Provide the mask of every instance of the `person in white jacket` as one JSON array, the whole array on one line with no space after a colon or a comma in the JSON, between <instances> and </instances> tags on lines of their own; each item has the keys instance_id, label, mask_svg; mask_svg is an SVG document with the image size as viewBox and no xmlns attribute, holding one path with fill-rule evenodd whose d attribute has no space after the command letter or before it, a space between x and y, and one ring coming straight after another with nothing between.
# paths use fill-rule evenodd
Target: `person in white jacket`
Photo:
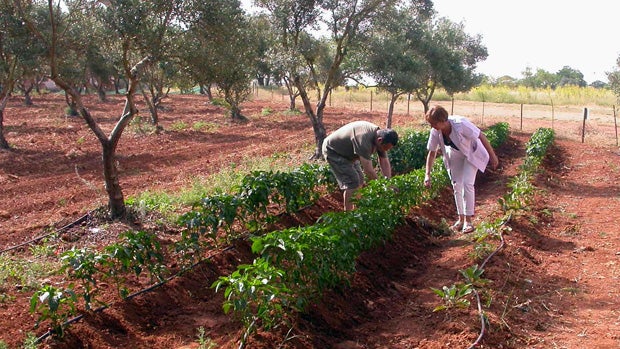
<instances>
[{"instance_id":1,"label":"person in white jacket","mask_svg":"<svg viewBox=\"0 0 620 349\"><path fill-rule=\"evenodd\" d=\"M459 219L451 226L452 230L467 233L474 231L473 218L475 211L475 181L478 169L483 173L490 162L491 169L496 169L499 161L493 149L485 135L471 122L466 117L455 115L449 116L445 108L438 106L434 106L425 115L426 120L432 126L427 145L428 153L426 161L426 168L424 184L427 188L431 186L431 171L439 150L444 157L444 163L452 183L457 212Z\"/></svg>"}]
</instances>

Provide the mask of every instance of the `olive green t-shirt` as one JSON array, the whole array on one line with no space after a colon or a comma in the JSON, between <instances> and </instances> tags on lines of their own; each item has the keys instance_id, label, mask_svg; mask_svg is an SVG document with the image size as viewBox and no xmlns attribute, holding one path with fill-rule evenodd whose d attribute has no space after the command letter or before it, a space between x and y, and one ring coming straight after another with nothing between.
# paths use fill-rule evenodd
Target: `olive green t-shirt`
<instances>
[{"instance_id":1,"label":"olive green t-shirt","mask_svg":"<svg viewBox=\"0 0 620 349\"><path fill-rule=\"evenodd\" d=\"M380 128L375 124L365 121L356 121L345 125L332 133L324 140L327 151L332 151L344 157L353 161L361 157L370 160L372 153L376 151L375 141L377 136L376 133Z\"/></svg>"}]
</instances>

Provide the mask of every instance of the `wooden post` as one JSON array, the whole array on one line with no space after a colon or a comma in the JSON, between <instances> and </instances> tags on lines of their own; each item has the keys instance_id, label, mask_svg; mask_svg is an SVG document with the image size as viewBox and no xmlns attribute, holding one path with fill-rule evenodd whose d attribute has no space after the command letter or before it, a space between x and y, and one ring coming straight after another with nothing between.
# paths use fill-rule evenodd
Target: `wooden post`
<instances>
[{"instance_id":1,"label":"wooden post","mask_svg":"<svg viewBox=\"0 0 620 349\"><path fill-rule=\"evenodd\" d=\"M552 115L552 131L554 128L554 108L553 101L551 101Z\"/></svg>"},{"instance_id":2,"label":"wooden post","mask_svg":"<svg viewBox=\"0 0 620 349\"><path fill-rule=\"evenodd\" d=\"M410 101L411 93L408 93L407 102L407 116L410 116Z\"/></svg>"},{"instance_id":3,"label":"wooden post","mask_svg":"<svg viewBox=\"0 0 620 349\"><path fill-rule=\"evenodd\" d=\"M451 100L451 115L454 115L454 97L452 97Z\"/></svg>"},{"instance_id":4,"label":"wooden post","mask_svg":"<svg viewBox=\"0 0 620 349\"><path fill-rule=\"evenodd\" d=\"M585 123L587 118L588 110L587 108L584 108L584 112L582 128L582 143L584 143L585 137Z\"/></svg>"},{"instance_id":5,"label":"wooden post","mask_svg":"<svg viewBox=\"0 0 620 349\"><path fill-rule=\"evenodd\" d=\"M370 110L372 113L373 109L373 90L370 90Z\"/></svg>"},{"instance_id":6,"label":"wooden post","mask_svg":"<svg viewBox=\"0 0 620 349\"><path fill-rule=\"evenodd\" d=\"M523 103L521 103L520 110L521 108L520 117L520 131L524 130L523 129Z\"/></svg>"},{"instance_id":7,"label":"wooden post","mask_svg":"<svg viewBox=\"0 0 620 349\"><path fill-rule=\"evenodd\" d=\"M618 146L619 145L618 140L618 130L617 126L616 109L614 104L613 109L614 123L616 142L616 146Z\"/></svg>"}]
</instances>

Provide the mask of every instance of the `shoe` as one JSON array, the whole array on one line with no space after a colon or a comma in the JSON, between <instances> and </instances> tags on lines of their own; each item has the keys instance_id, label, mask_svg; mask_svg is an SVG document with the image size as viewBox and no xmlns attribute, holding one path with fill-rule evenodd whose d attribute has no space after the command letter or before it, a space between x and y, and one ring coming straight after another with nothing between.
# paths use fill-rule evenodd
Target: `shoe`
<instances>
[{"instance_id":1,"label":"shoe","mask_svg":"<svg viewBox=\"0 0 620 349\"><path fill-rule=\"evenodd\" d=\"M456 232L460 231L463 227L463 223L461 221L457 221L451 226L450 227L451 230Z\"/></svg>"},{"instance_id":2,"label":"shoe","mask_svg":"<svg viewBox=\"0 0 620 349\"><path fill-rule=\"evenodd\" d=\"M475 229L475 227L470 223L466 222L463 226L462 229L462 233L470 233L474 231Z\"/></svg>"}]
</instances>

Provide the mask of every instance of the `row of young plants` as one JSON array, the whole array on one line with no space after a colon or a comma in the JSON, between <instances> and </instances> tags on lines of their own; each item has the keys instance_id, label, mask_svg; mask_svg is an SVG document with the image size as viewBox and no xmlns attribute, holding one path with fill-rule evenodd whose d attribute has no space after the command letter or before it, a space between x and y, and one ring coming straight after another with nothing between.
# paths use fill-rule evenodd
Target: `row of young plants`
<instances>
[{"instance_id":1,"label":"row of young plants","mask_svg":"<svg viewBox=\"0 0 620 349\"><path fill-rule=\"evenodd\" d=\"M314 203L324 191L333 189L336 182L328 167L323 164L304 164L290 172L272 171L254 171L244 177L239 185L234 189L232 194L223 193L213 195L203 198L193 205L192 210L181 216L178 223L185 227L180 240L177 244L177 252L186 260L193 262L195 258L200 256L202 251L218 247L224 242L229 242L243 234L260 232L269 224L275 222L282 212L292 213Z\"/></svg>"},{"instance_id":2,"label":"row of young plants","mask_svg":"<svg viewBox=\"0 0 620 349\"><path fill-rule=\"evenodd\" d=\"M421 168L389 179L381 179L369 182L367 186L359 190L359 195L355 200L356 209L352 211L325 213L314 225L287 229L252 238L252 251L258 255L251 264L240 265L231 275L221 277L212 285L217 291L224 290L225 301L223 307L225 312L234 311L246 328L241 343L243 347L249 336L259 328L268 330L278 325L289 323L294 314L304 311L306 306L317 299L327 289L339 287L348 283L351 275L355 272L357 259L360 254L390 239L396 227L401 224L411 208L435 197L450 183L441 161L436 161L431 189L423 187L425 169ZM507 123L492 125L485 133L494 147L504 143L508 136L509 127ZM411 153L418 154L417 150Z\"/></svg>"},{"instance_id":3,"label":"row of young plants","mask_svg":"<svg viewBox=\"0 0 620 349\"><path fill-rule=\"evenodd\" d=\"M152 281L163 282L171 273L167 265L178 265L182 269L189 268L208 251L218 248L223 240L229 241L247 232L256 233L274 221L281 212L294 212L316 201L323 191L335 189L335 180L326 164L305 164L290 172L254 171L245 176L239 185L232 189L233 194L216 194L202 199L193 206L192 210L179 218L178 225L185 227L179 240L173 244L171 250L164 250L153 233L128 231L120 235L120 242L104 247L100 252L87 248L74 248L60 255L61 265L60 272L65 273L70 282L64 287L47 284L41 286L31 297L30 311L39 315L36 326L47 321L52 335L62 337L68 319L78 314L78 307L91 312L94 306L107 307L113 300L101 298L101 284L114 284L120 299L125 299L132 291L127 282L129 278L138 278L145 275ZM416 141L415 147L422 146L418 141L429 134L412 132L401 143L402 149L413 149L411 142ZM414 164L410 158L416 157L419 151L404 154L395 162L403 164L400 168L404 171L408 169L405 164Z\"/></svg>"},{"instance_id":4,"label":"row of young plants","mask_svg":"<svg viewBox=\"0 0 620 349\"><path fill-rule=\"evenodd\" d=\"M65 273L70 282L66 287L58 287L51 284L45 284L32 295L30 302L30 312L39 314L35 327L46 321L52 335L62 338L67 320L77 314L80 298L83 302L83 308L87 311L92 311L94 305L106 307L109 301L99 298L100 286L105 282L110 281L114 284L121 299L125 299L131 293L127 281L129 276L140 277L146 273L151 281L162 281L168 271L164 261L164 252L156 236L148 232L138 231L127 231L119 236L120 240L116 243L106 246L101 252L92 250L88 248L73 248L60 255L61 263L60 272Z\"/></svg>"},{"instance_id":5,"label":"row of young plants","mask_svg":"<svg viewBox=\"0 0 620 349\"><path fill-rule=\"evenodd\" d=\"M327 166L305 164L290 172L255 171L244 177L235 194L218 194L204 198L194 205L192 210L179 218L178 224L185 227L180 240L173 244L172 251L164 251L153 233L128 231L120 235L120 241L97 251L87 248L73 248L61 255L61 271L72 281L64 288L46 284L34 293L31 299L30 311L39 314L35 327L48 320L51 333L55 336L62 337L68 319L77 314L78 304L81 298L84 310L91 311L94 305L107 306L112 301L99 298L101 284L112 282L116 287L120 299L125 299L131 292L127 282L129 277L140 278L146 271L151 281L162 282L170 273L166 265L175 264L187 269L208 250L217 248L219 244L217 237L220 231L227 240L237 237L243 229L254 233L274 220L278 209L293 212L317 200L321 192L316 188L323 185L330 187L334 181Z\"/></svg>"},{"instance_id":6,"label":"row of young plants","mask_svg":"<svg viewBox=\"0 0 620 349\"><path fill-rule=\"evenodd\" d=\"M512 217L526 211L533 198L535 191L533 183L534 176L542 170L540 166L546 155L548 147L554 142L555 132L548 128L540 128L535 131L530 139L526 144L526 155L523 163L519 166L517 175L507 182L508 192L498 199L502 213L499 219L492 221L481 222L471 237L474 243L472 256L477 260L483 261L480 265L476 264L466 269L459 271L465 280L448 286L444 286L440 289L432 288L433 292L442 299L443 303L436 307L433 311L448 310L454 308L465 308L471 305L470 299L472 295L476 298L481 321L481 331L477 339L469 348L477 346L485 332L485 325L488 321L482 309L482 303L480 299L480 292L489 283L488 279L483 278L485 264L504 246L503 233ZM493 241L500 241L498 245L494 245Z\"/></svg>"}]
</instances>

